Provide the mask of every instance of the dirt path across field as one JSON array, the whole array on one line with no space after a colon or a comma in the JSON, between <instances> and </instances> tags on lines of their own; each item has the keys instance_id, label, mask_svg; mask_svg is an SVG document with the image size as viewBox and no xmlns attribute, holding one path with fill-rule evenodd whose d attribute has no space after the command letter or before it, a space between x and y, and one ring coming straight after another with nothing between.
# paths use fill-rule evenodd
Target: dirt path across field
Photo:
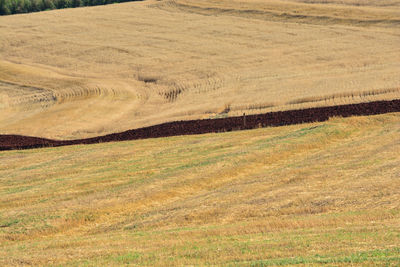
<instances>
[{"instance_id":1,"label":"dirt path across field","mask_svg":"<svg viewBox=\"0 0 400 267\"><path fill-rule=\"evenodd\" d=\"M183 135L188 135L249 129L273 126L280 126L305 123L325 121L332 117L338 116L345 117L353 116L372 115L395 112L400 112L400 100L393 100L391 101L378 101L366 103L342 105L326 107L322 107L266 113L262 114L214 119L179 121L171 122L107 135L90 138L73 140L56 140L17 135L0 135L0 150L10 150L60 146L82 144L90 144L108 142L153 138Z\"/></svg>"}]
</instances>

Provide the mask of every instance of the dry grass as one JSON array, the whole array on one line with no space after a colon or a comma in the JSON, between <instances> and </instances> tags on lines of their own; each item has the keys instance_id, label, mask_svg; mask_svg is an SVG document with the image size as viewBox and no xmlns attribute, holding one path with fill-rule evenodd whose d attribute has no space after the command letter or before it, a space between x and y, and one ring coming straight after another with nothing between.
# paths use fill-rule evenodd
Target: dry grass
<instances>
[{"instance_id":1,"label":"dry grass","mask_svg":"<svg viewBox=\"0 0 400 267\"><path fill-rule=\"evenodd\" d=\"M20 151L0 152L0 265L68 266L173 265L235 265L243 266L343 264L362 265L397 265L400 261L400 174L400 117L397 113L375 116L331 120L327 122L238 132ZM400 0L173 0L129 3L0 17L0 134L13 133L55 138L76 138L93 136L173 120L237 115L305 107L400 98L400 32L399 28Z\"/></svg>"},{"instance_id":2,"label":"dry grass","mask_svg":"<svg viewBox=\"0 0 400 267\"><path fill-rule=\"evenodd\" d=\"M399 18L400 10L399 1L389 0L378 1L344 0L316 1L240 0L177 0L150 1L0 17L0 134L12 133L64 139L87 137L174 120L215 117L222 113L228 116L314 106L361 102L373 100L399 98L400 43Z\"/></svg>"},{"instance_id":3,"label":"dry grass","mask_svg":"<svg viewBox=\"0 0 400 267\"><path fill-rule=\"evenodd\" d=\"M337 4L341 5L360 6L369 6L374 7L378 6L385 7L400 7L400 1L396 0L287 0L290 1L294 1L303 3L322 4Z\"/></svg>"},{"instance_id":4,"label":"dry grass","mask_svg":"<svg viewBox=\"0 0 400 267\"><path fill-rule=\"evenodd\" d=\"M20 151L0 152L0 265L117 266L125 264L157 266L164 265L240 265L247 266L303 264L310 265L329 263L333 265L397 265L400 260L400 171L400 117L397 113L384 115L342 119L337 117L326 122L247 131L79 146Z\"/></svg>"}]
</instances>

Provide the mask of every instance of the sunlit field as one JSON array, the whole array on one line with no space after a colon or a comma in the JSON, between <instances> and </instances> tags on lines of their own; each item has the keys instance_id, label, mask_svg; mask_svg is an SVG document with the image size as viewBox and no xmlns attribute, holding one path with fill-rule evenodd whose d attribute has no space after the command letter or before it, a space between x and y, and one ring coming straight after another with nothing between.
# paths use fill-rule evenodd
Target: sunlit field
<instances>
[{"instance_id":1,"label":"sunlit field","mask_svg":"<svg viewBox=\"0 0 400 267\"><path fill-rule=\"evenodd\" d=\"M397 266L400 260L400 117L397 113L367 117L335 118L323 123L318 123L226 133L174 137L92 145L0 152L0 266L30 265L73 266L120 266L125 264L155 266L198 265L261 266L302 264L307 266L327 263L335 266L344 264Z\"/></svg>"},{"instance_id":2,"label":"sunlit field","mask_svg":"<svg viewBox=\"0 0 400 267\"><path fill-rule=\"evenodd\" d=\"M327 0L321 1L307 0L289 1L267 0L173 0L156 1L145 1L94 7L67 9L0 17L0 134L20 134L59 139L71 139L89 137L176 120L222 117L316 106L325 106L396 98L400 98L400 0Z\"/></svg>"},{"instance_id":3,"label":"sunlit field","mask_svg":"<svg viewBox=\"0 0 400 267\"><path fill-rule=\"evenodd\" d=\"M0 266L263 266L286 265L313 266L400 266L400 113L342 118L335 117L323 122L220 133L24 150L0 151ZM173 121L241 116L245 127L247 114L400 99L400 0L147 0L119 4L56 10L0 17L0 134L16 134L66 140L91 137Z\"/></svg>"}]
</instances>

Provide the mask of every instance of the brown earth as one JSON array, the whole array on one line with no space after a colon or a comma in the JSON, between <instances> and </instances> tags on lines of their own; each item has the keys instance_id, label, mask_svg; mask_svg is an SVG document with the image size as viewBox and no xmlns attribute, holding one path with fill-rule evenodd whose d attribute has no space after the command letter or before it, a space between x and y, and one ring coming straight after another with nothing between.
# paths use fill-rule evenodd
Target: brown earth
<instances>
[{"instance_id":1,"label":"brown earth","mask_svg":"<svg viewBox=\"0 0 400 267\"><path fill-rule=\"evenodd\" d=\"M113 5L68 9L0 17L0 134L30 135L48 139L71 140L95 137L175 121L216 118L222 114L229 117L280 111L400 99L400 0L148 0Z\"/></svg>"},{"instance_id":2,"label":"brown earth","mask_svg":"<svg viewBox=\"0 0 400 267\"><path fill-rule=\"evenodd\" d=\"M68 140L55 140L33 137L17 135L0 135L0 150L28 149L33 148L61 146L83 144L90 144L108 142L164 137L182 135L188 135L249 129L272 126L280 126L304 123L325 121L332 117L339 116L344 117L366 115L373 115L394 112L400 112L400 100L394 100L390 101L378 101L366 103L333 106L274 112L262 114L223 118L217 119L193 120L171 122L107 135L84 139Z\"/></svg>"}]
</instances>

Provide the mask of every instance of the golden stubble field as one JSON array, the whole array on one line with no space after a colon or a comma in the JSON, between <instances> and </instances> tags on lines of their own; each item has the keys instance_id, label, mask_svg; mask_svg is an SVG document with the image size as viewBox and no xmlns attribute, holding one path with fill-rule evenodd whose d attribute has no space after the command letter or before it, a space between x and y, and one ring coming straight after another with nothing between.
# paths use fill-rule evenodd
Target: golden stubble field
<instances>
[{"instance_id":1,"label":"golden stubble field","mask_svg":"<svg viewBox=\"0 0 400 267\"><path fill-rule=\"evenodd\" d=\"M226 133L141 140L125 142L19 151L0 152L0 266L120 266L129 264L133 266L229 266L312 265L327 264L331 266L397 266L400 261L400 117L397 113L374 116L342 119L337 117L326 122Z\"/></svg>"},{"instance_id":2,"label":"golden stubble field","mask_svg":"<svg viewBox=\"0 0 400 267\"><path fill-rule=\"evenodd\" d=\"M400 1L392 0L306 1L250 0L246 1L178 0L151 1L137 2L0 17L0 134L20 134L63 139L83 138L175 120L218 117L324 105L331 105L400 97Z\"/></svg>"}]
</instances>

